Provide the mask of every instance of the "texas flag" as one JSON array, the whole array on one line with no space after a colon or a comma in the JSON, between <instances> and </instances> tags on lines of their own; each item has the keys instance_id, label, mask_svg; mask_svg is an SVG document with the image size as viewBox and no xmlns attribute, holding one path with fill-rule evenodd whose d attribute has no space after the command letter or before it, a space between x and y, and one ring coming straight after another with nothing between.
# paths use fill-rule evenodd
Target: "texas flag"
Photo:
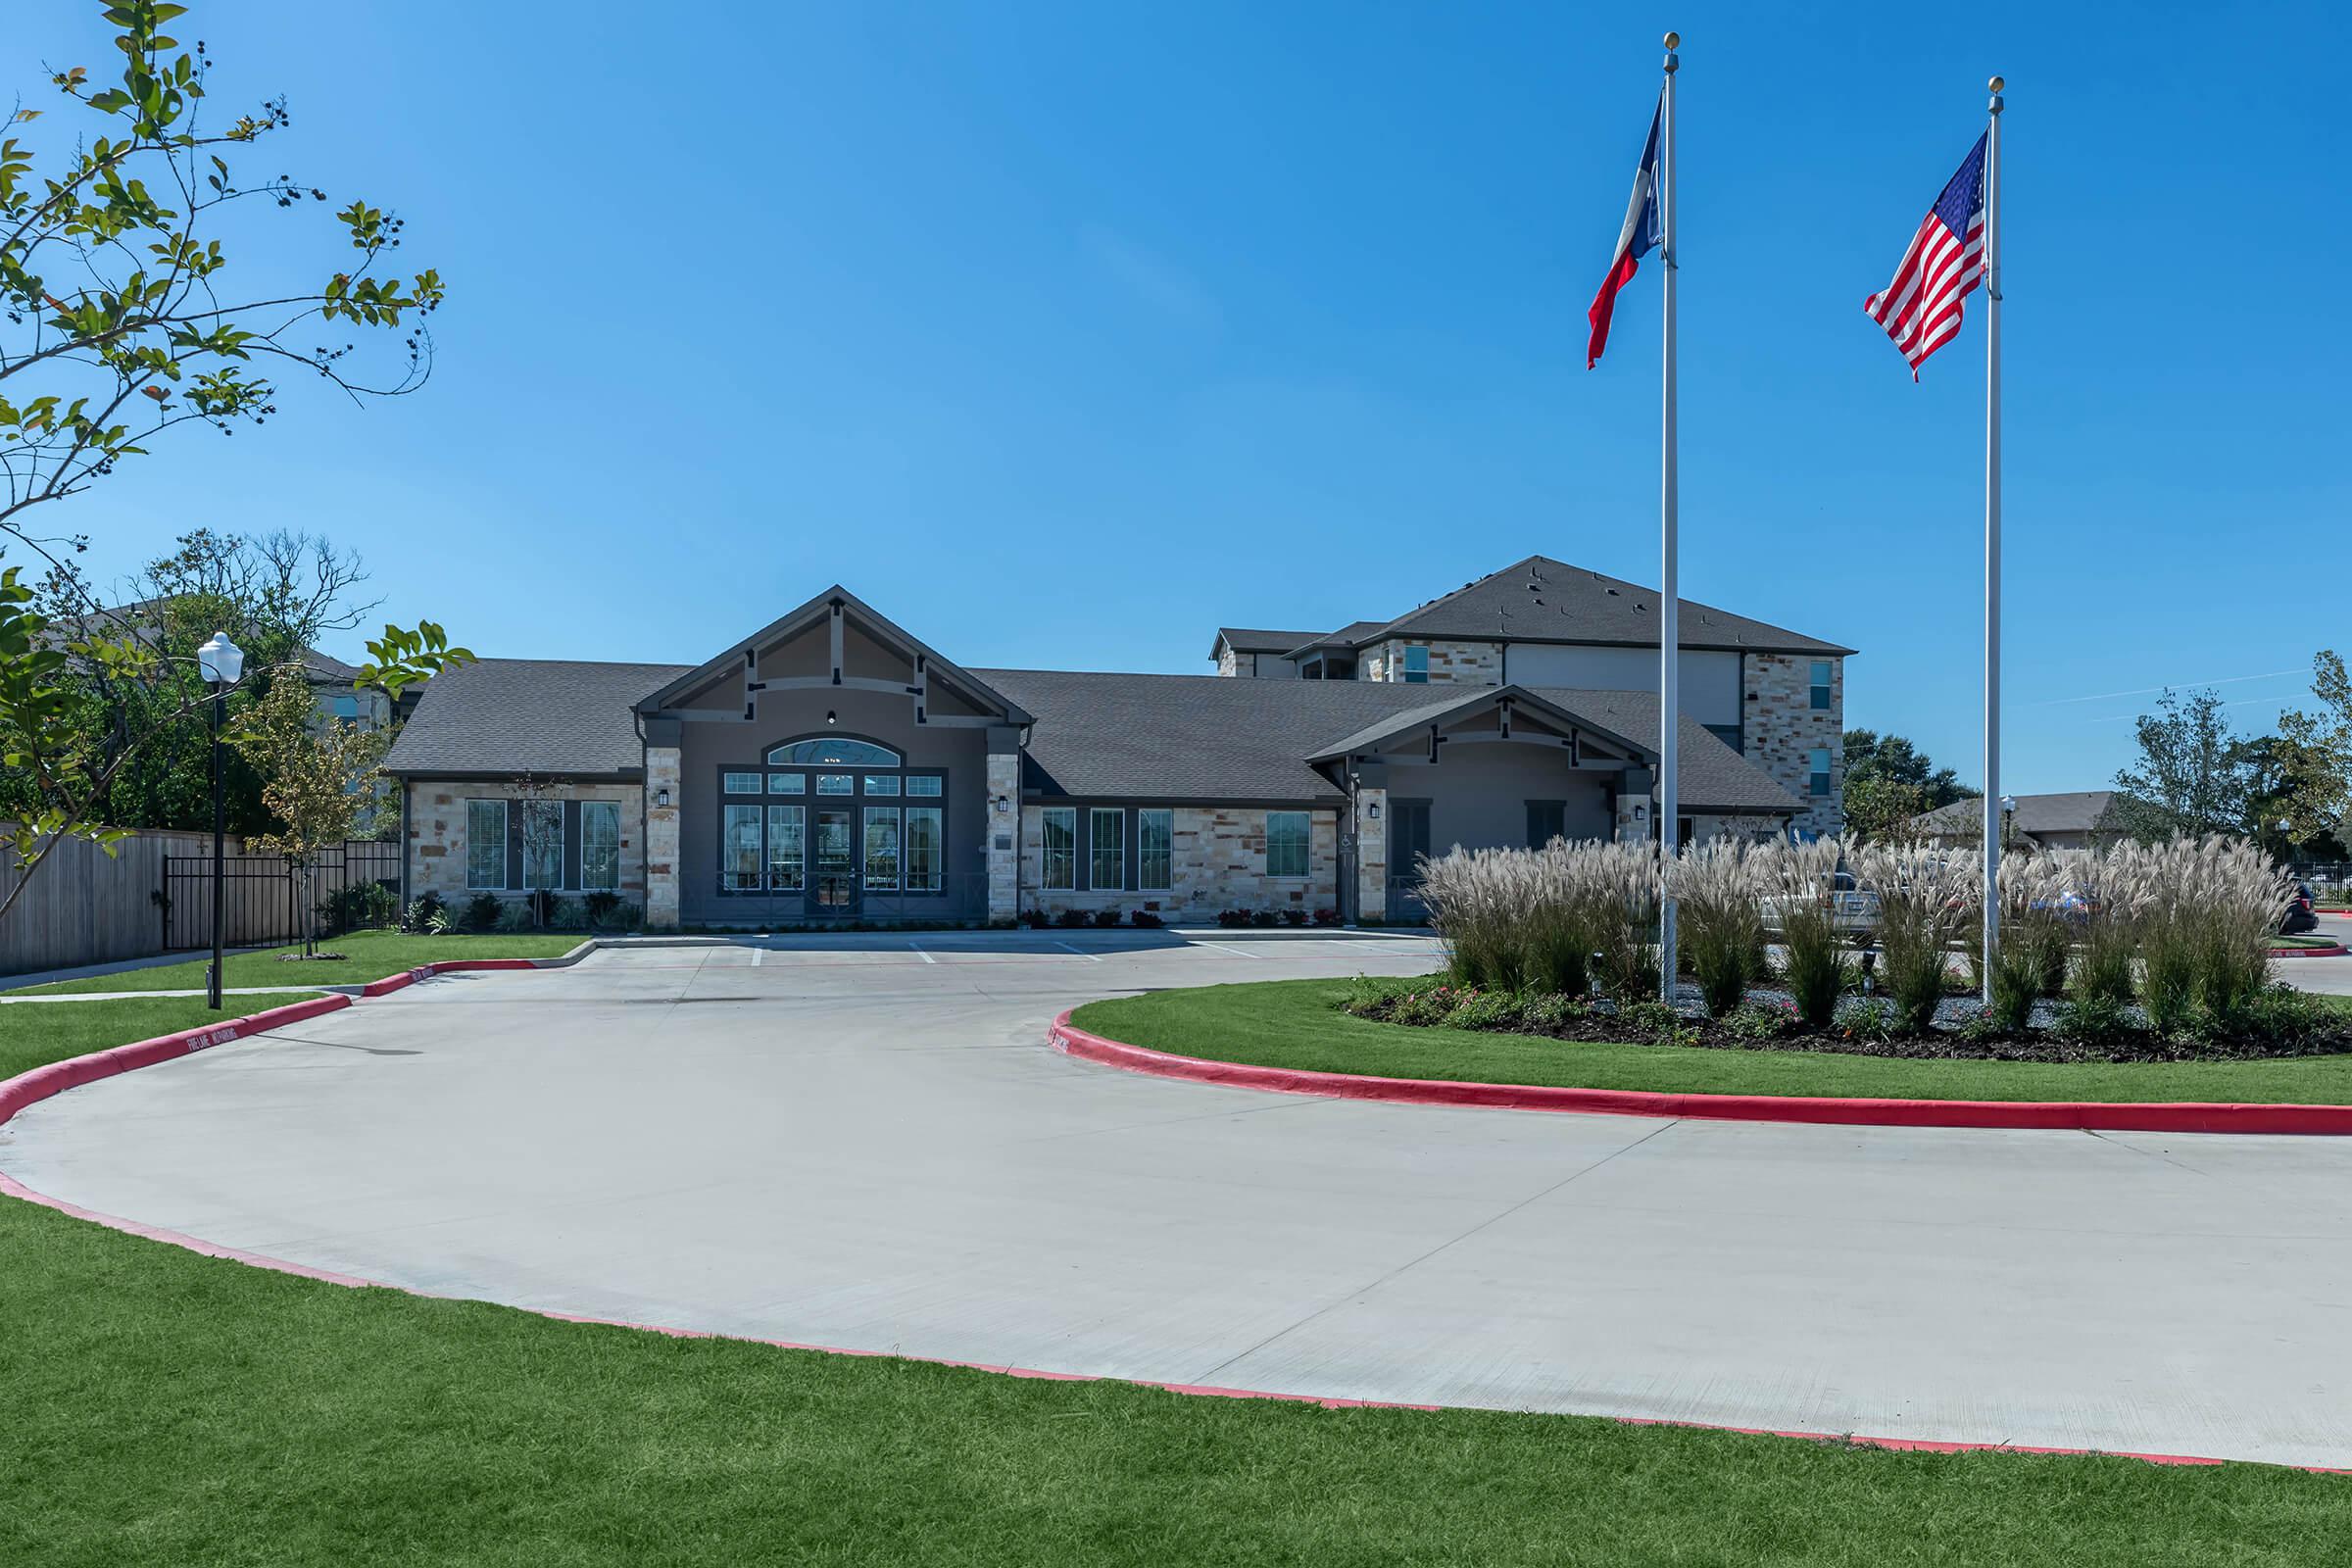
<instances>
[{"instance_id":1,"label":"texas flag","mask_svg":"<svg viewBox=\"0 0 2352 1568\"><path fill-rule=\"evenodd\" d=\"M1588 369L1594 366L1604 350L1617 293L1636 274L1638 259L1657 246L1662 236L1662 216L1657 193L1659 115L1655 113L1637 172L1625 220L1607 275L1589 312L1590 331Z\"/></svg>"}]
</instances>

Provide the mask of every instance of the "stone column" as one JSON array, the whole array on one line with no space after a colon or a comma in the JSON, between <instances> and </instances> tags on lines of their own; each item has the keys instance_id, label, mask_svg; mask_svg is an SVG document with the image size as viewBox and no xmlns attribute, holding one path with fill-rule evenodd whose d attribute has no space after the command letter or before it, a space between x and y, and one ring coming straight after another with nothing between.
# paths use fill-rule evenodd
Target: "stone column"
<instances>
[{"instance_id":1,"label":"stone column","mask_svg":"<svg viewBox=\"0 0 2352 1568\"><path fill-rule=\"evenodd\" d=\"M1360 923L1378 923L1387 919L1388 844L1386 815L1388 792L1385 787L1366 783L1358 785L1352 829L1356 841L1357 917Z\"/></svg>"},{"instance_id":2,"label":"stone column","mask_svg":"<svg viewBox=\"0 0 2352 1568\"><path fill-rule=\"evenodd\" d=\"M680 750L673 746L649 746L645 752L646 843L645 848L646 926L652 930L676 930L680 922L679 813L682 801ZM671 803L666 808L658 803L665 790Z\"/></svg>"},{"instance_id":3,"label":"stone column","mask_svg":"<svg viewBox=\"0 0 2352 1568\"><path fill-rule=\"evenodd\" d=\"M999 732L992 729L986 775L986 829L987 915L990 925L1011 925L1018 916L1018 872L1020 860L1020 754L1008 730L1004 749L1000 749ZM999 811L997 801L1005 800L1008 808Z\"/></svg>"}]
</instances>

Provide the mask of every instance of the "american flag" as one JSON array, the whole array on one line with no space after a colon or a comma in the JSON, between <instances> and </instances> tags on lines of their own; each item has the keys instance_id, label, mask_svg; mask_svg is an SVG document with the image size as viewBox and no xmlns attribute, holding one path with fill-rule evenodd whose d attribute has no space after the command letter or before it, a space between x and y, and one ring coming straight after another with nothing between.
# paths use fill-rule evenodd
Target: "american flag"
<instances>
[{"instance_id":1,"label":"american flag","mask_svg":"<svg viewBox=\"0 0 2352 1568\"><path fill-rule=\"evenodd\" d=\"M1915 382L1921 363L1955 336L1962 323L1962 298L1980 285L1984 272L1985 137L1980 138L1917 229L1890 284L1866 300L1865 310L1886 331L1911 367Z\"/></svg>"}]
</instances>

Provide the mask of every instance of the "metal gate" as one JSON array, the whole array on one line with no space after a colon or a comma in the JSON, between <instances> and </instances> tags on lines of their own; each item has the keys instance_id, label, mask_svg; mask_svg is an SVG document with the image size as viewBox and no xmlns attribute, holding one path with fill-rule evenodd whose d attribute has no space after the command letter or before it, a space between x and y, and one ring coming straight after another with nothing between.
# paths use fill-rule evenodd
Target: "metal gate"
<instances>
[{"instance_id":1,"label":"metal gate","mask_svg":"<svg viewBox=\"0 0 2352 1568\"><path fill-rule=\"evenodd\" d=\"M223 946L239 947L286 944L301 940L304 933L305 878L293 861L277 855L231 855L222 867ZM377 882L397 894L402 846L378 841L353 841L321 853L309 877L309 903L316 906L317 933L322 937L343 935L350 925L343 890ZM165 950L211 947L213 858L209 855L165 857L158 895Z\"/></svg>"}]
</instances>

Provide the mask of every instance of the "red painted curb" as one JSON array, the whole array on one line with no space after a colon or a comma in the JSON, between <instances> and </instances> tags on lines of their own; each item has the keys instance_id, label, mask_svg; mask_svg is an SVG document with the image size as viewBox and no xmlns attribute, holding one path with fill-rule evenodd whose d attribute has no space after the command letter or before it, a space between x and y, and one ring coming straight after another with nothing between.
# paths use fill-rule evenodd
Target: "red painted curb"
<instances>
[{"instance_id":1,"label":"red painted curb","mask_svg":"<svg viewBox=\"0 0 2352 1568\"><path fill-rule=\"evenodd\" d=\"M1220 1062L1158 1052L1100 1037L1073 1027L1065 1010L1049 1030L1049 1044L1072 1056L1156 1076L1271 1092L1408 1103L1562 1112L1790 1123L2011 1129L2352 1135L2352 1105L2278 1103L1930 1101L1668 1093L1392 1078Z\"/></svg>"},{"instance_id":2,"label":"red painted curb","mask_svg":"<svg viewBox=\"0 0 2352 1568\"><path fill-rule=\"evenodd\" d=\"M2352 956L2352 948L2337 944L2328 948L2274 948L2268 951L2272 958L2316 958L2345 956Z\"/></svg>"},{"instance_id":3,"label":"red painted curb","mask_svg":"<svg viewBox=\"0 0 2352 1568\"><path fill-rule=\"evenodd\" d=\"M366 998L375 998L390 994L416 982L438 974L466 971L495 971L541 968L556 965L549 960L512 957L501 958L440 960L374 981L361 988L360 995Z\"/></svg>"},{"instance_id":4,"label":"red painted curb","mask_svg":"<svg viewBox=\"0 0 2352 1568\"><path fill-rule=\"evenodd\" d=\"M334 995L202 1028L60 1061L0 1082L0 1124L27 1105L74 1087L352 1005L350 996ZM1642 1417L1599 1417L1630 1426L1658 1426L1911 1452L1956 1454L1977 1452L2129 1459L2157 1465L2214 1467L2236 1463L2264 1463L2186 1454L1887 1438ZM1110 1377L757 1338L742 1341L786 1349L858 1357L902 1359L1018 1378L1064 1382L1122 1382L1183 1396L1312 1404L1328 1409L1441 1410L1446 1406ZM80 1207L30 1189L0 1171L0 1194L148 1241L173 1246L202 1255L344 1288L390 1290L427 1299L460 1299L220 1246L178 1232ZM633 1330L681 1339L737 1339L741 1337L526 1307L509 1307L559 1322ZM425 974L457 967L540 967L533 959L500 959L429 965L376 984L405 985ZM2287 1465L2278 1467L2317 1474L2352 1475L2352 1469ZM1065 1011L1054 1031L1100 1040L1068 1028ZM61 1075L59 1069L87 1067L83 1076Z\"/></svg>"}]
</instances>

